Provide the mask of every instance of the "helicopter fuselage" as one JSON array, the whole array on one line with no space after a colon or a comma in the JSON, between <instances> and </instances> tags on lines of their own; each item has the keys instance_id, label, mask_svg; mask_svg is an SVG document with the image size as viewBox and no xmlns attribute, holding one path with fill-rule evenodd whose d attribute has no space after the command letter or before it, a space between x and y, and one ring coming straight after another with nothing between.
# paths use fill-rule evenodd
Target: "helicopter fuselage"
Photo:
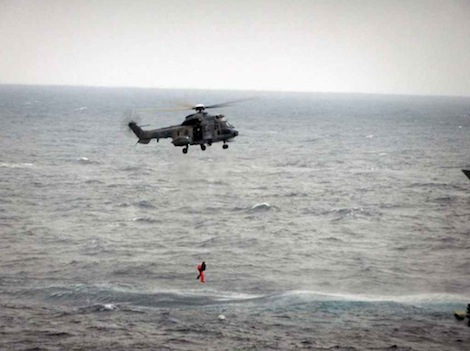
<instances>
[{"instance_id":1,"label":"helicopter fuselage","mask_svg":"<svg viewBox=\"0 0 470 351\"><path fill-rule=\"evenodd\" d=\"M172 142L174 146L183 147L183 153L187 153L189 145L200 145L201 149L205 150L207 145L211 145L217 142L223 142L223 149L228 148L227 142L234 138L238 135L238 131L229 123L223 115L211 115L202 111L198 112L187 116L181 125L176 125L168 127L144 131L134 121L128 124L130 128L136 135L139 139L138 142L144 144L148 144L151 139L157 139L157 143L161 138L172 138Z\"/></svg>"}]
</instances>

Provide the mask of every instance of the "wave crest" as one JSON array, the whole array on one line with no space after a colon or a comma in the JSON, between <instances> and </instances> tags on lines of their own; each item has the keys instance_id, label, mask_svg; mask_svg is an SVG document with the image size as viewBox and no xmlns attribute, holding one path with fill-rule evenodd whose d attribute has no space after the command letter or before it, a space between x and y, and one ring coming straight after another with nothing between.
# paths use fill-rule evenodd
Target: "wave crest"
<instances>
[{"instance_id":1,"label":"wave crest","mask_svg":"<svg viewBox=\"0 0 470 351\"><path fill-rule=\"evenodd\" d=\"M262 203L258 203L252 206L249 211L252 212L263 212L272 210L274 208L268 203L264 202Z\"/></svg>"}]
</instances>

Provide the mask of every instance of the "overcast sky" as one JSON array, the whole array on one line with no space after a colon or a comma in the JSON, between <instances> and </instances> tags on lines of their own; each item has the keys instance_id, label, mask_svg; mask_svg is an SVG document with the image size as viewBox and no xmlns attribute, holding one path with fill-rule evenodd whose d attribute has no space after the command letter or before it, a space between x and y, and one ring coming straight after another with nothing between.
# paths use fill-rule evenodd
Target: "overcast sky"
<instances>
[{"instance_id":1,"label":"overcast sky","mask_svg":"<svg viewBox=\"0 0 470 351\"><path fill-rule=\"evenodd\" d=\"M185 0L0 0L0 84L35 84L227 89L408 94L433 95L470 95L470 0Z\"/></svg>"}]
</instances>

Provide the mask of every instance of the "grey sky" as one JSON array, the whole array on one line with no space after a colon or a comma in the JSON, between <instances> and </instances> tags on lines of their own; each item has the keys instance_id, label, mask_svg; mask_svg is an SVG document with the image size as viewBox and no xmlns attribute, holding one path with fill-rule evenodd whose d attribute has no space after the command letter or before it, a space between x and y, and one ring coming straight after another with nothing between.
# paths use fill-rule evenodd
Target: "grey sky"
<instances>
[{"instance_id":1,"label":"grey sky","mask_svg":"<svg viewBox=\"0 0 470 351\"><path fill-rule=\"evenodd\" d=\"M470 95L470 0L464 0L252 0L150 0L146 1L76 0L0 0L0 84L42 84L149 87L348 92L406 94Z\"/></svg>"}]
</instances>

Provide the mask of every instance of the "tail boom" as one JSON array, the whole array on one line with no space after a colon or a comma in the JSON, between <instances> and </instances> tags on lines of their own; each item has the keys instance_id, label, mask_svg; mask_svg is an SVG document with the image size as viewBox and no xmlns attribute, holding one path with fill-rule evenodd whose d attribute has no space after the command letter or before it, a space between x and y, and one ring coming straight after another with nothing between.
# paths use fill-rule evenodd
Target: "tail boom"
<instances>
[{"instance_id":1,"label":"tail boom","mask_svg":"<svg viewBox=\"0 0 470 351\"><path fill-rule=\"evenodd\" d=\"M150 142L151 138L148 137L147 133L134 122L133 121L128 123L129 128L131 129L138 138L138 143L144 144L148 144Z\"/></svg>"}]
</instances>

